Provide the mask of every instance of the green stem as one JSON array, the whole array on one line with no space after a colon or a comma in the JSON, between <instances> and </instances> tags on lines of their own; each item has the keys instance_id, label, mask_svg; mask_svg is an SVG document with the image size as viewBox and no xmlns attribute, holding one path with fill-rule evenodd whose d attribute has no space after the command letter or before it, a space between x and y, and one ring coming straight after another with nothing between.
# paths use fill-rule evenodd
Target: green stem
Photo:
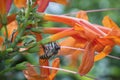
<instances>
[{"instance_id":1,"label":"green stem","mask_svg":"<svg viewBox=\"0 0 120 80\"><path fill-rule=\"evenodd\" d=\"M26 63L27 62L23 62L21 63L20 63L13 67L9 67L5 69L0 72L0 75L4 75L5 73L16 69L17 70L23 70L27 68Z\"/></svg>"},{"instance_id":2,"label":"green stem","mask_svg":"<svg viewBox=\"0 0 120 80\"><path fill-rule=\"evenodd\" d=\"M2 26L5 28L6 37L5 35L5 41L8 42L8 30L6 25Z\"/></svg>"},{"instance_id":3,"label":"green stem","mask_svg":"<svg viewBox=\"0 0 120 80\"><path fill-rule=\"evenodd\" d=\"M42 40L35 43L32 43L26 46L26 48L30 48L29 49L32 47L42 45L46 44L52 41L50 39L48 36L47 38L43 39Z\"/></svg>"},{"instance_id":4,"label":"green stem","mask_svg":"<svg viewBox=\"0 0 120 80\"><path fill-rule=\"evenodd\" d=\"M29 3L28 6L26 10L25 16L25 20L26 19L21 27L20 29L19 27L18 34L15 39L12 45L11 46L13 49L19 41L22 36L24 33L25 29L28 24L28 22L27 24L30 12L31 7ZM28 0L28 1L29 1L30 0Z\"/></svg>"}]
</instances>

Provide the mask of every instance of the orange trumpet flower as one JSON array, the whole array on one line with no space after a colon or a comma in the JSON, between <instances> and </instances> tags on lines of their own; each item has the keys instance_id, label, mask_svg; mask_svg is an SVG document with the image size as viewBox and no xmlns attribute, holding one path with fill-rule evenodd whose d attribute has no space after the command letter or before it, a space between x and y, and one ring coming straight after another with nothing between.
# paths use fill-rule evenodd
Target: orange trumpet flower
<instances>
[{"instance_id":1,"label":"orange trumpet flower","mask_svg":"<svg viewBox=\"0 0 120 80\"><path fill-rule=\"evenodd\" d=\"M36 1L39 6L37 11L40 12L44 12L48 5L50 1L51 0L38 0ZM43 6L43 4L44 4L44 5Z\"/></svg>"},{"instance_id":2,"label":"orange trumpet flower","mask_svg":"<svg viewBox=\"0 0 120 80\"><path fill-rule=\"evenodd\" d=\"M91 22L85 21L88 20L87 17L85 19L87 20L80 19L71 17L64 16L60 16L48 14L45 14L44 16L44 20L52 21L57 22L61 22L67 24L71 26L73 26L73 28L69 28L67 31L67 29L62 31L55 29L57 30L56 32L56 34L52 35L47 38L42 40L41 43L45 44L45 43L53 41L66 37L70 36L74 38L77 42L76 44L74 40L73 40L70 42L74 44L66 45L68 44L63 44L63 45L75 47L74 45L77 44L81 44L81 40L83 42L83 46L80 46L78 47L84 49L83 54L82 62L79 68L79 71L80 75L84 75L89 72L92 67L94 63L94 61L100 60L101 59L108 55L111 51L114 45L119 44L120 42L119 40L120 38L119 28L117 26L112 20L108 18L103 20L105 26L109 26L108 27L104 27L99 25L93 24L89 23ZM68 54L70 50L65 50ZM63 55L65 53L58 53ZM115 34L115 31L117 31L117 34ZM51 31L47 32L49 33L51 33ZM66 42L68 40L66 39L65 39ZM81 18L81 16L77 16L79 17ZM62 52L64 52L64 50L62 50ZM113 25L114 27L114 28L112 27ZM47 30L45 31L46 33L47 31ZM54 30L53 34L55 32ZM59 32L57 32L57 31L61 31ZM64 43L64 39L63 42ZM74 51L73 52L74 54ZM65 54L66 55L66 52Z\"/></svg>"},{"instance_id":3,"label":"orange trumpet flower","mask_svg":"<svg viewBox=\"0 0 120 80\"><path fill-rule=\"evenodd\" d=\"M9 11L12 4L12 0L1 0L0 5L0 29L2 25L3 24L7 24L7 20L6 17L7 19L7 14Z\"/></svg>"},{"instance_id":4,"label":"orange trumpet flower","mask_svg":"<svg viewBox=\"0 0 120 80\"><path fill-rule=\"evenodd\" d=\"M12 0L1 0L0 5L0 15L3 15L8 13L10 9L12 2Z\"/></svg>"},{"instance_id":5,"label":"orange trumpet flower","mask_svg":"<svg viewBox=\"0 0 120 80\"><path fill-rule=\"evenodd\" d=\"M14 0L14 3L17 8L25 8L27 5L27 0Z\"/></svg>"},{"instance_id":6,"label":"orange trumpet flower","mask_svg":"<svg viewBox=\"0 0 120 80\"><path fill-rule=\"evenodd\" d=\"M86 45L85 49L82 59L79 69L79 71L78 71L82 77L82 75L84 75L90 71L94 63L94 53L95 49L93 48L96 48L91 46L91 42L90 42Z\"/></svg>"},{"instance_id":7,"label":"orange trumpet flower","mask_svg":"<svg viewBox=\"0 0 120 80\"><path fill-rule=\"evenodd\" d=\"M88 30L95 33L100 36L105 36L106 34L102 31L98 29L99 28L93 25L87 21L83 19L75 18L66 16L56 15L49 14L45 14L43 17L45 21L46 20L51 21L64 23L74 27L77 26L78 26L86 30Z\"/></svg>"},{"instance_id":8,"label":"orange trumpet flower","mask_svg":"<svg viewBox=\"0 0 120 80\"><path fill-rule=\"evenodd\" d=\"M35 4L34 5L34 6L38 5L38 7L37 11L40 12L44 12L49 4L49 2L54 2L66 5L67 4L67 0L36 0ZM44 4L44 5L43 6L43 4Z\"/></svg>"},{"instance_id":9,"label":"orange trumpet flower","mask_svg":"<svg viewBox=\"0 0 120 80\"><path fill-rule=\"evenodd\" d=\"M44 74L42 74L40 69L40 74L39 74L35 71L34 66L31 65L31 64L28 63L27 65L28 66L26 70L23 70L23 72L25 76L28 80L54 80L54 78L57 72L57 70L51 70L51 73L47 72L47 71L44 71ZM60 61L59 58L57 58L53 61L53 63L52 63L52 67L56 67L57 68L59 67L59 63L60 63ZM42 67L42 65L38 66L39 67L44 69L47 69ZM50 73L46 75L46 73ZM45 61L44 61L45 62ZM37 66L36 66L37 67ZM49 70L49 69L48 69Z\"/></svg>"},{"instance_id":10,"label":"orange trumpet flower","mask_svg":"<svg viewBox=\"0 0 120 80\"><path fill-rule=\"evenodd\" d=\"M54 2L59 3L65 5L69 2L66 0L51 0L51 2Z\"/></svg>"}]
</instances>

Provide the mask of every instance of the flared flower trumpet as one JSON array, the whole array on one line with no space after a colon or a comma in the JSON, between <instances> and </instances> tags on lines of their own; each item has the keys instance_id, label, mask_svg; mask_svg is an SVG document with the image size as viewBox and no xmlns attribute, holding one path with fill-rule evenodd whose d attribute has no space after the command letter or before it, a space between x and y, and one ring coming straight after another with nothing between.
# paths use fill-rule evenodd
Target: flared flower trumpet
<instances>
[{"instance_id":1,"label":"flared flower trumpet","mask_svg":"<svg viewBox=\"0 0 120 80\"><path fill-rule=\"evenodd\" d=\"M42 72L42 74L40 69L40 74L37 73L34 68L36 67L28 63L27 66L28 66L26 70L23 71L23 72L25 76L28 80L54 80L55 75L57 74L57 70L51 70L51 74L49 71L49 68L47 72L46 70L48 68L45 68L40 65L41 66L35 66L38 67L43 68L44 72ZM59 62L60 62L59 58L57 58L53 61L52 66L53 67L54 67L58 68L59 66ZM47 66L47 65L46 64L46 66ZM44 73L44 74L43 75L43 73ZM48 73L48 74L47 75L47 73Z\"/></svg>"},{"instance_id":2,"label":"flared flower trumpet","mask_svg":"<svg viewBox=\"0 0 120 80\"><path fill-rule=\"evenodd\" d=\"M1 0L0 5L0 15L4 15L8 13L10 9L12 2L12 0Z\"/></svg>"},{"instance_id":3,"label":"flared flower trumpet","mask_svg":"<svg viewBox=\"0 0 120 80\"><path fill-rule=\"evenodd\" d=\"M67 0L36 0L35 5L34 3L34 7L36 5L38 5L38 7L37 11L40 12L44 12L49 4L49 2L54 2L66 5L67 4ZM43 4L44 4L44 5L43 6Z\"/></svg>"},{"instance_id":4,"label":"flared flower trumpet","mask_svg":"<svg viewBox=\"0 0 120 80\"><path fill-rule=\"evenodd\" d=\"M0 23L1 23L0 26L3 26L1 24L7 24L7 15L10 9L12 4L12 0L1 0L0 5Z\"/></svg>"},{"instance_id":5,"label":"flared flower trumpet","mask_svg":"<svg viewBox=\"0 0 120 80\"><path fill-rule=\"evenodd\" d=\"M74 38L80 45L82 41L83 46L78 47L84 49L83 53L84 52L81 64L79 68L79 71L80 75L84 75L89 72L92 67L94 63L94 61L97 61L103 58L108 55L111 51L114 45L118 45L119 43L119 37L120 35L118 26L108 17L105 19L103 19L103 24L109 27L104 27L99 25L93 24L83 19L76 18L64 16L53 15L49 14L45 14L44 16L44 20L46 20L51 21L64 23L69 25L73 27L72 28L52 29L45 29L45 32L52 33L54 33L54 35L52 35L42 40L41 43L44 44L53 41L55 41L62 38L70 36ZM107 24L105 24L106 22L104 21L107 21ZM117 31L117 34L114 33ZM113 26L115 27L112 27Z\"/></svg>"}]
</instances>

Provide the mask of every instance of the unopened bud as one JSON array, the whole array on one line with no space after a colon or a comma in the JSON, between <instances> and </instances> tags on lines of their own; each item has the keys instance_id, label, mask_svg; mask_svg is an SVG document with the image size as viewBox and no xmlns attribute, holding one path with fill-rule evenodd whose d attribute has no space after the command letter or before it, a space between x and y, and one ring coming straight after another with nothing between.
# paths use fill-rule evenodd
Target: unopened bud
<instances>
[{"instance_id":1,"label":"unopened bud","mask_svg":"<svg viewBox=\"0 0 120 80\"><path fill-rule=\"evenodd\" d=\"M26 63L28 62L22 62L22 63L16 65L16 69L19 70L23 70L27 68L27 67Z\"/></svg>"}]
</instances>

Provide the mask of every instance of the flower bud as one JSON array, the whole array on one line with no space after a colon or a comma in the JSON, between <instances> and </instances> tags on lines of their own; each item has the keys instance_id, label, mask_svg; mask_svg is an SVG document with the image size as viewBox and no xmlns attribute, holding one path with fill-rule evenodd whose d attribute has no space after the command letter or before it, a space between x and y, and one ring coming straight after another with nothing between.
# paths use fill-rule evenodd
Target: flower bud
<instances>
[{"instance_id":1,"label":"flower bud","mask_svg":"<svg viewBox=\"0 0 120 80\"><path fill-rule=\"evenodd\" d=\"M27 68L26 63L28 62L24 62L17 64L15 68L18 70L23 70Z\"/></svg>"}]
</instances>

